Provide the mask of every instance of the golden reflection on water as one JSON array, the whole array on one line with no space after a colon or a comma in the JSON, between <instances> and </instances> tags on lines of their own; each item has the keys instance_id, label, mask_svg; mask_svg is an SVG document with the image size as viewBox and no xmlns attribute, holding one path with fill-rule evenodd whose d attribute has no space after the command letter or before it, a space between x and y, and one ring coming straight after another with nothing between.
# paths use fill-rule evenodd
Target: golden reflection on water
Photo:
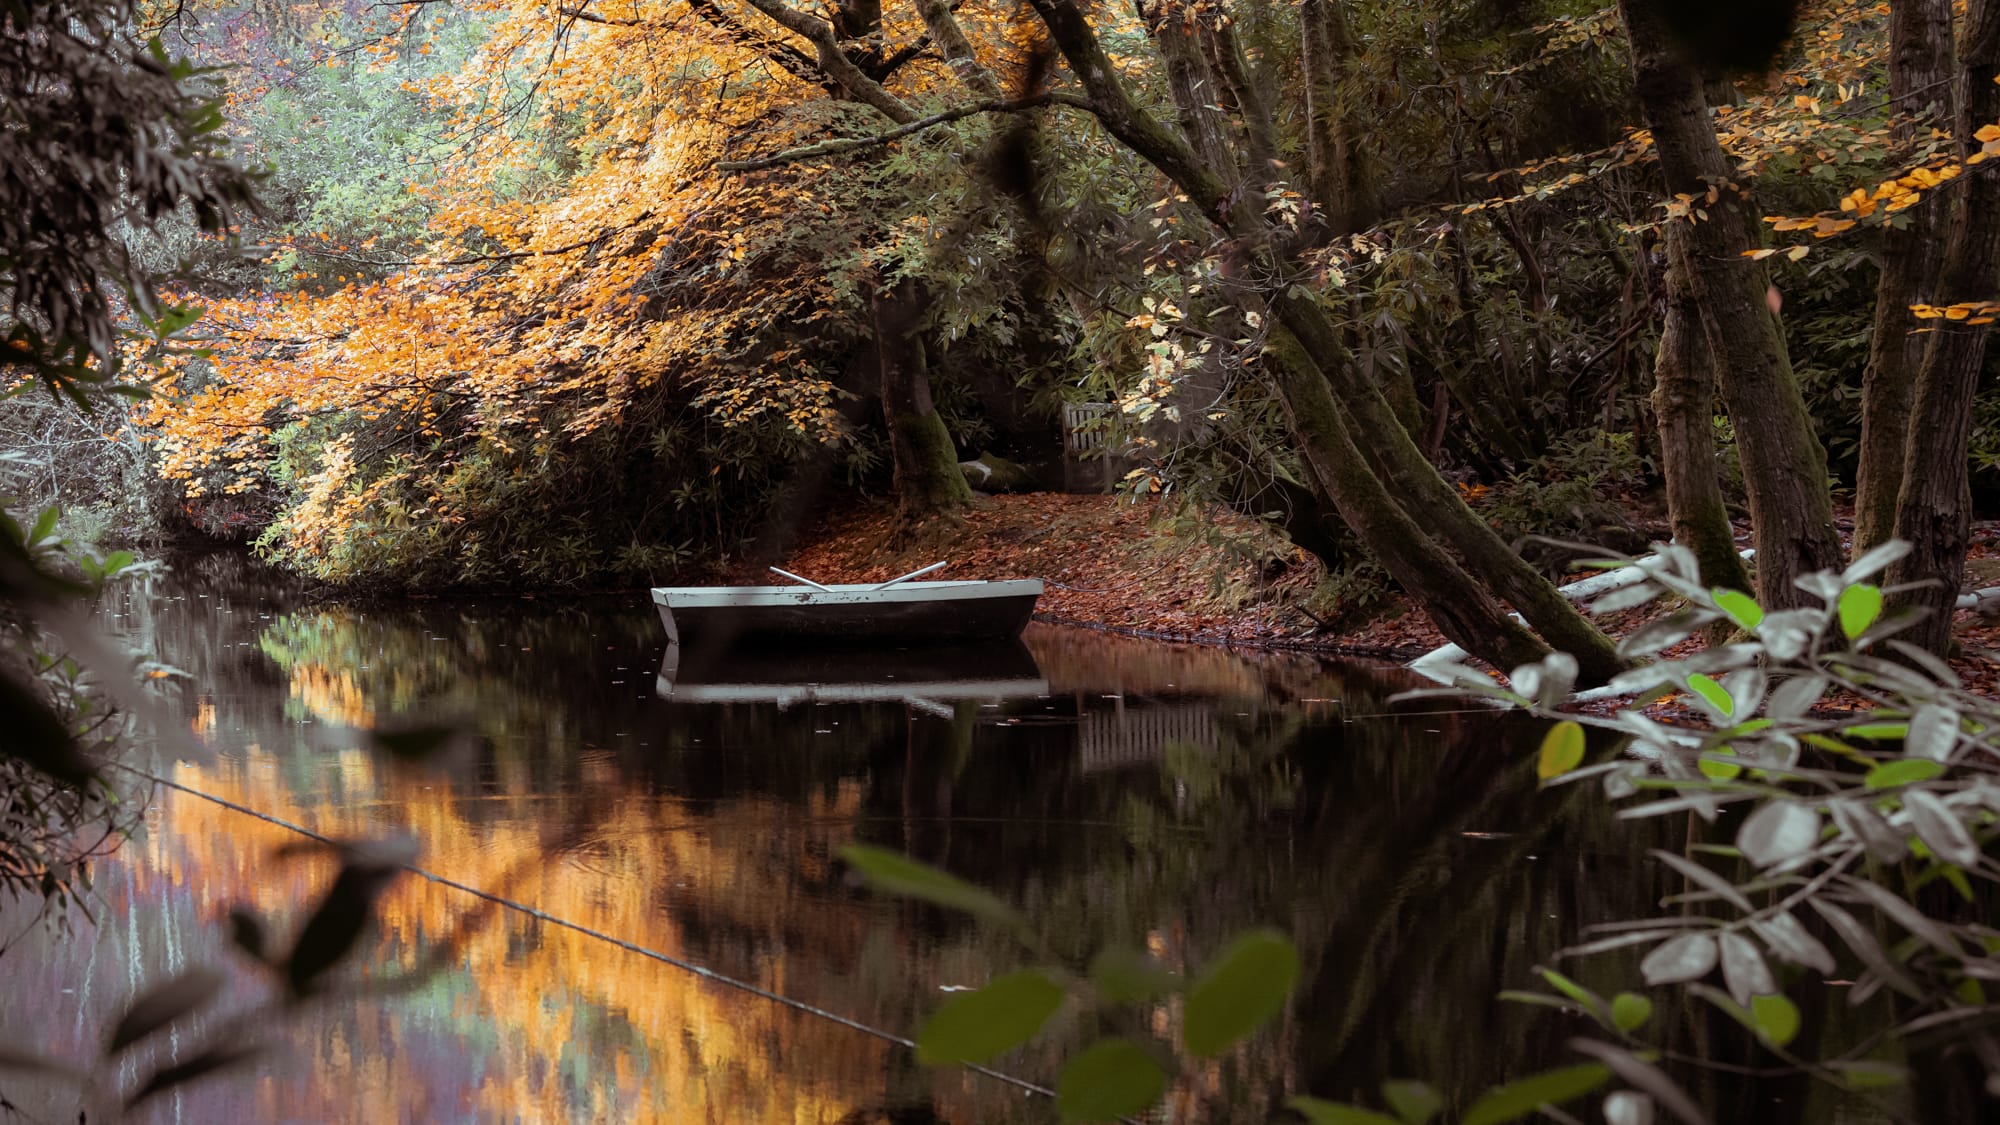
<instances>
[{"instance_id":1,"label":"golden reflection on water","mask_svg":"<svg viewBox=\"0 0 2000 1125\"><path fill-rule=\"evenodd\" d=\"M422 1103L476 1120L689 1120L709 1116L745 1122L834 1122L858 1108L811 1076L880 1073L891 1045L729 990L596 938L506 911L469 921L481 904L464 893L407 875L381 901L376 969L417 970L427 949L464 925L468 932L450 971L406 998L367 1000L304 1047L303 1065L331 1080L302 1087L263 1083L264 1095L307 1092L319 1105L265 1103L271 1119L398 1120ZM339 839L404 830L423 842L419 865L580 925L670 955L689 956L662 890L698 871L708 891L750 911L732 920L756 929L797 923L800 912L787 889L849 835L837 825L856 811L859 795L851 786L804 811L811 833L777 831L801 811L769 800L743 799L713 819L731 826L726 833L688 827L674 803L624 795L603 775L568 799L592 808L588 840L554 856L536 795L517 791L464 800L416 775L399 776L363 754L342 755L337 770L346 801L299 801L272 757L255 749L218 767L176 766L172 781ZM330 876L327 862L273 862L273 853L299 840L291 831L181 792L164 801L171 830L153 833L136 868L139 898L155 890L154 881L201 886L219 915L226 903L249 903L267 914L296 916ZM428 1053L411 1049L435 1035L441 1021L459 1041L450 1048L486 1054L472 1088L440 1089ZM867 919L850 911L847 925L818 933L832 962L865 940ZM762 983L783 992L789 966L774 958Z\"/></svg>"}]
</instances>

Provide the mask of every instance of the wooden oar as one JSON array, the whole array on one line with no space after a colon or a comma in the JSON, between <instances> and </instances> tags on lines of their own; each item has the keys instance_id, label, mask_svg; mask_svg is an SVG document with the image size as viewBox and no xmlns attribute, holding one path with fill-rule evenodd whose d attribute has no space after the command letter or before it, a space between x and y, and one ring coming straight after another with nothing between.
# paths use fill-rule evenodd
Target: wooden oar
<instances>
[{"instance_id":1,"label":"wooden oar","mask_svg":"<svg viewBox=\"0 0 2000 1125\"><path fill-rule=\"evenodd\" d=\"M768 569L772 572L822 591L831 592L830 588L812 580L771 565Z\"/></svg>"},{"instance_id":2,"label":"wooden oar","mask_svg":"<svg viewBox=\"0 0 2000 1125\"><path fill-rule=\"evenodd\" d=\"M940 561L876 585L869 588L873 590L882 590L903 582L938 570L948 565L948 561Z\"/></svg>"}]
</instances>

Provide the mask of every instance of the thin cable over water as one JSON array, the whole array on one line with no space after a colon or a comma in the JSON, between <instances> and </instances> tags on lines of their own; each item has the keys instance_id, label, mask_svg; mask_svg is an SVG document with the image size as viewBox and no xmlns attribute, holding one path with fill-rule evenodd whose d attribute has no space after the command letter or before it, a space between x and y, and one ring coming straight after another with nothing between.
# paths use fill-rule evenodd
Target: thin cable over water
<instances>
[{"instance_id":1,"label":"thin cable over water","mask_svg":"<svg viewBox=\"0 0 2000 1125\"><path fill-rule=\"evenodd\" d=\"M637 944L410 864L405 869L430 882L457 890L552 925L558 926L690 973L710 981L910 1049L918 1047L914 1040L781 994L695 963ZM306 827L122 763L108 764L153 782L280 827L321 843L336 846L341 842ZM982 1065L965 1063L966 1069L1041 1096L1055 1097L1054 1089Z\"/></svg>"}]
</instances>

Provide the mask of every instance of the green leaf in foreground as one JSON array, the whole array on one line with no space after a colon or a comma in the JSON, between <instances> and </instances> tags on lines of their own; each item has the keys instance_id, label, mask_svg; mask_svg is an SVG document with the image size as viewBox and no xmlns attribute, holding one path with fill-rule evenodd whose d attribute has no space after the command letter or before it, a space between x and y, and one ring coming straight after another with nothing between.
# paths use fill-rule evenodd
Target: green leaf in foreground
<instances>
[{"instance_id":1,"label":"green leaf in foreground","mask_svg":"<svg viewBox=\"0 0 2000 1125\"><path fill-rule=\"evenodd\" d=\"M1856 584L1842 591L1837 602L1837 612L1843 634L1851 641L1857 638L1879 618L1883 604L1883 595L1878 587L1868 584Z\"/></svg>"},{"instance_id":2,"label":"green leaf in foreground","mask_svg":"<svg viewBox=\"0 0 2000 1125\"><path fill-rule=\"evenodd\" d=\"M1088 975L1094 987L1106 999L1119 1003L1140 1003L1178 990L1184 982L1179 976L1166 970L1150 957L1130 949L1109 948L1098 953L1091 962Z\"/></svg>"},{"instance_id":3,"label":"green leaf in foreground","mask_svg":"<svg viewBox=\"0 0 2000 1125\"><path fill-rule=\"evenodd\" d=\"M1036 1034L1060 1006L1065 990L1040 970L1023 970L997 978L982 989L952 997L927 1020L918 1036L918 1056L925 1063L984 1062L1024 1043Z\"/></svg>"},{"instance_id":4,"label":"green leaf in foreground","mask_svg":"<svg viewBox=\"0 0 2000 1125\"><path fill-rule=\"evenodd\" d=\"M1611 1073L1607 1066L1591 1063L1553 1070L1495 1088L1476 1101L1467 1112L1463 1125L1501 1125L1521 1119L1543 1105L1558 1105L1596 1090L1609 1080Z\"/></svg>"},{"instance_id":5,"label":"green leaf in foreground","mask_svg":"<svg viewBox=\"0 0 2000 1125\"><path fill-rule=\"evenodd\" d=\"M1613 998L1610 1008L1613 1025L1622 1033L1629 1033L1646 1023L1653 1013L1653 1004L1647 997L1631 992L1620 992Z\"/></svg>"},{"instance_id":6,"label":"green leaf in foreground","mask_svg":"<svg viewBox=\"0 0 2000 1125\"><path fill-rule=\"evenodd\" d=\"M1310 1125L1405 1125L1397 1118L1372 1110L1348 1104L1332 1102L1310 1097L1300 1096L1290 1100L1286 1106L1303 1116Z\"/></svg>"},{"instance_id":7,"label":"green leaf in foreground","mask_svg":"<svg viewBox=\"0 0 2000 1125\"><path fill-rule=\"evenodd\" d=\"M1384 1083L1382 1087L1384 1098L1400 1119L1408 1125L1424 1125L1439 1112L1443 1104L1443 1098L1428 1084L1412 1080L1393 1080Z\"/></svg>"},{"instance_id":8,"label":"green leaf in foreground","mask_svg":"<svg viewBox=\"0 0 2000 1125\"><path fill-rule=\"evenodd\" d=\"M1019 930L1026 929L1024 919L1014 910L988 891L890 850L867 845L853 844L842 848L841 857L878 890L964 911Z\"/></svg>"},{"instance_id":9,"label":"green leaf in foreground","mask_svg":"<svg viewBox=\"0 0 2000 1125\"><path fill-rule=\"evenodd\" d=\"M1901 1084L1908 1080L1909 1074L1907 1069L1899 1064L1877 1060L1856 1060L1848 1062L1831 1062L1825 1065L1838 1072L1850 1089L1862 1089Z\"/></svg>"},{"instance_id":10,"label":"green leaf in foreground","mask_svg":"<svg viewBox=\"0 0 2000 1125\"><path fill-rule=\"evenodd\" d=\"M1167 1077L1157 1061L1142 1046L1126 1038L1109 1038L1096 1043L1071 1060L1063 1069L1057 1081L1057 1106L1062 1122L1099 1122L1140 1114L1153 1105L1165 1092Z\"/></svg>"},{"instance_id":11,"label":"green leaf in foreground","mask_svg":"<svg viewBox=\"0 0 2000 1125\"><path fill-rule=\"evenodd\" d=\"M1711 591L1711 596L1717 608L1721 609L1737 626L1746 631L1755 630L1764 618L1763 610L1753 598L1741 592L1724 588L1717 588Z\"/></svg>"},{"instance_id":12,"label":"green leaf in foreground","mask_svg":"<svg viewBox=\"0 0 2000 1125\"><path fill-rule=\"evenodd\" d=\"M1800 1029L1801 1017L1794 1003L1782 994L1766 994L1753 997L1749 1009L1754 1030L1765 1042L1774 1047L1781 1048L1790 1043Z\"/></svg>"},{"instance_id":13,"label":"green leaf in foreground","mask_svg":"<svg viewBox=\"0 0 2000 1125\"><path fill-rule=\"evenodd\" d=\"M1538 756L1537 775L1541 780L1549 780L1570 772L1581 763L1585 750L1585 738L1582 726L1573 720L1563 720L1553 725L1543 739Z\"/></svg>"},{"instance_id":14,"label":"green leaf in foreground","mask_svg":"<svg viewBox=\"0 0 2000 1125\"><path fill-rule=\"evenodd\" d=\"M1258 930L1242 935L1226 949L1188 991L1184 1015L1184 1045L1191 1054L1204 1058L1221 1053L1280 1013L1299 975L1299 955L1290 939L1275 930Z\"/></svg>"},{"instance_id":15,"label":"green leaf in foreground","mask_svg":"<svg viewBox=\"0 0 2000 1125\"><path fill-rule=\"evenodd\" d=\"M1888 789L1932 779L1942 774L1946 768L1943 763L1931 759L1913 758L1887 762L1870 770L1864 779L1865 787L1872 790Z\"/></svg>"},{"instance_id":16,"label":"green leaf in foreground","mask_svg":"<svg viewBox=\"0 0 2000 1125\"><path fill-rule=\"evenodd\" d=\"M1723 716L1734 716L1735 704L1729 692L1715 679L1702 673L1695 673L1688 676L1687 683L1689 689L1701 697L1718 713Z\"/></svg>"}]
</instances>

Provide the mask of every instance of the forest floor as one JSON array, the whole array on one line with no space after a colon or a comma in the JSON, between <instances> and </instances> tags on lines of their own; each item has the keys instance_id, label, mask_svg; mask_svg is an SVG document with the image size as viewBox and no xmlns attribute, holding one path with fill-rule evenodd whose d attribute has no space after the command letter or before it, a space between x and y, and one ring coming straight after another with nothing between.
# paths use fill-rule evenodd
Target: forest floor
<instances>
[{"instance_id":1,"label":"forest floor","mask_svg":"<svg viewBox=\"0 0 2000 1125\"><path fill-rule=\"evenodd\" d=\"M1036 618L1167 640L1314 651L1405 662L1445 642L1428 617L1399 594L1387 593L1340 613L1337 623L1314 614L1339 599L1320 587L1325 573L1314 559L1247 519L1227 514L1191 515L1173 501L1092 494L1034 493L983 497L962 516L898 535L893 504L845 504L808 530L785 567L820 582L882 581L944 559L951 564L936 577L983 579L1039 577L1047 584ZM2000 698L2000 622L1960 610L1956 630L1962 652L1952 663L1970 689ZM2000 527L1979 525L1967 580L1974 586L2000 585ZM1642 608L1600 621L1613 636L1635 627L1651 616Z\"/></svg>"}]
</instances>

